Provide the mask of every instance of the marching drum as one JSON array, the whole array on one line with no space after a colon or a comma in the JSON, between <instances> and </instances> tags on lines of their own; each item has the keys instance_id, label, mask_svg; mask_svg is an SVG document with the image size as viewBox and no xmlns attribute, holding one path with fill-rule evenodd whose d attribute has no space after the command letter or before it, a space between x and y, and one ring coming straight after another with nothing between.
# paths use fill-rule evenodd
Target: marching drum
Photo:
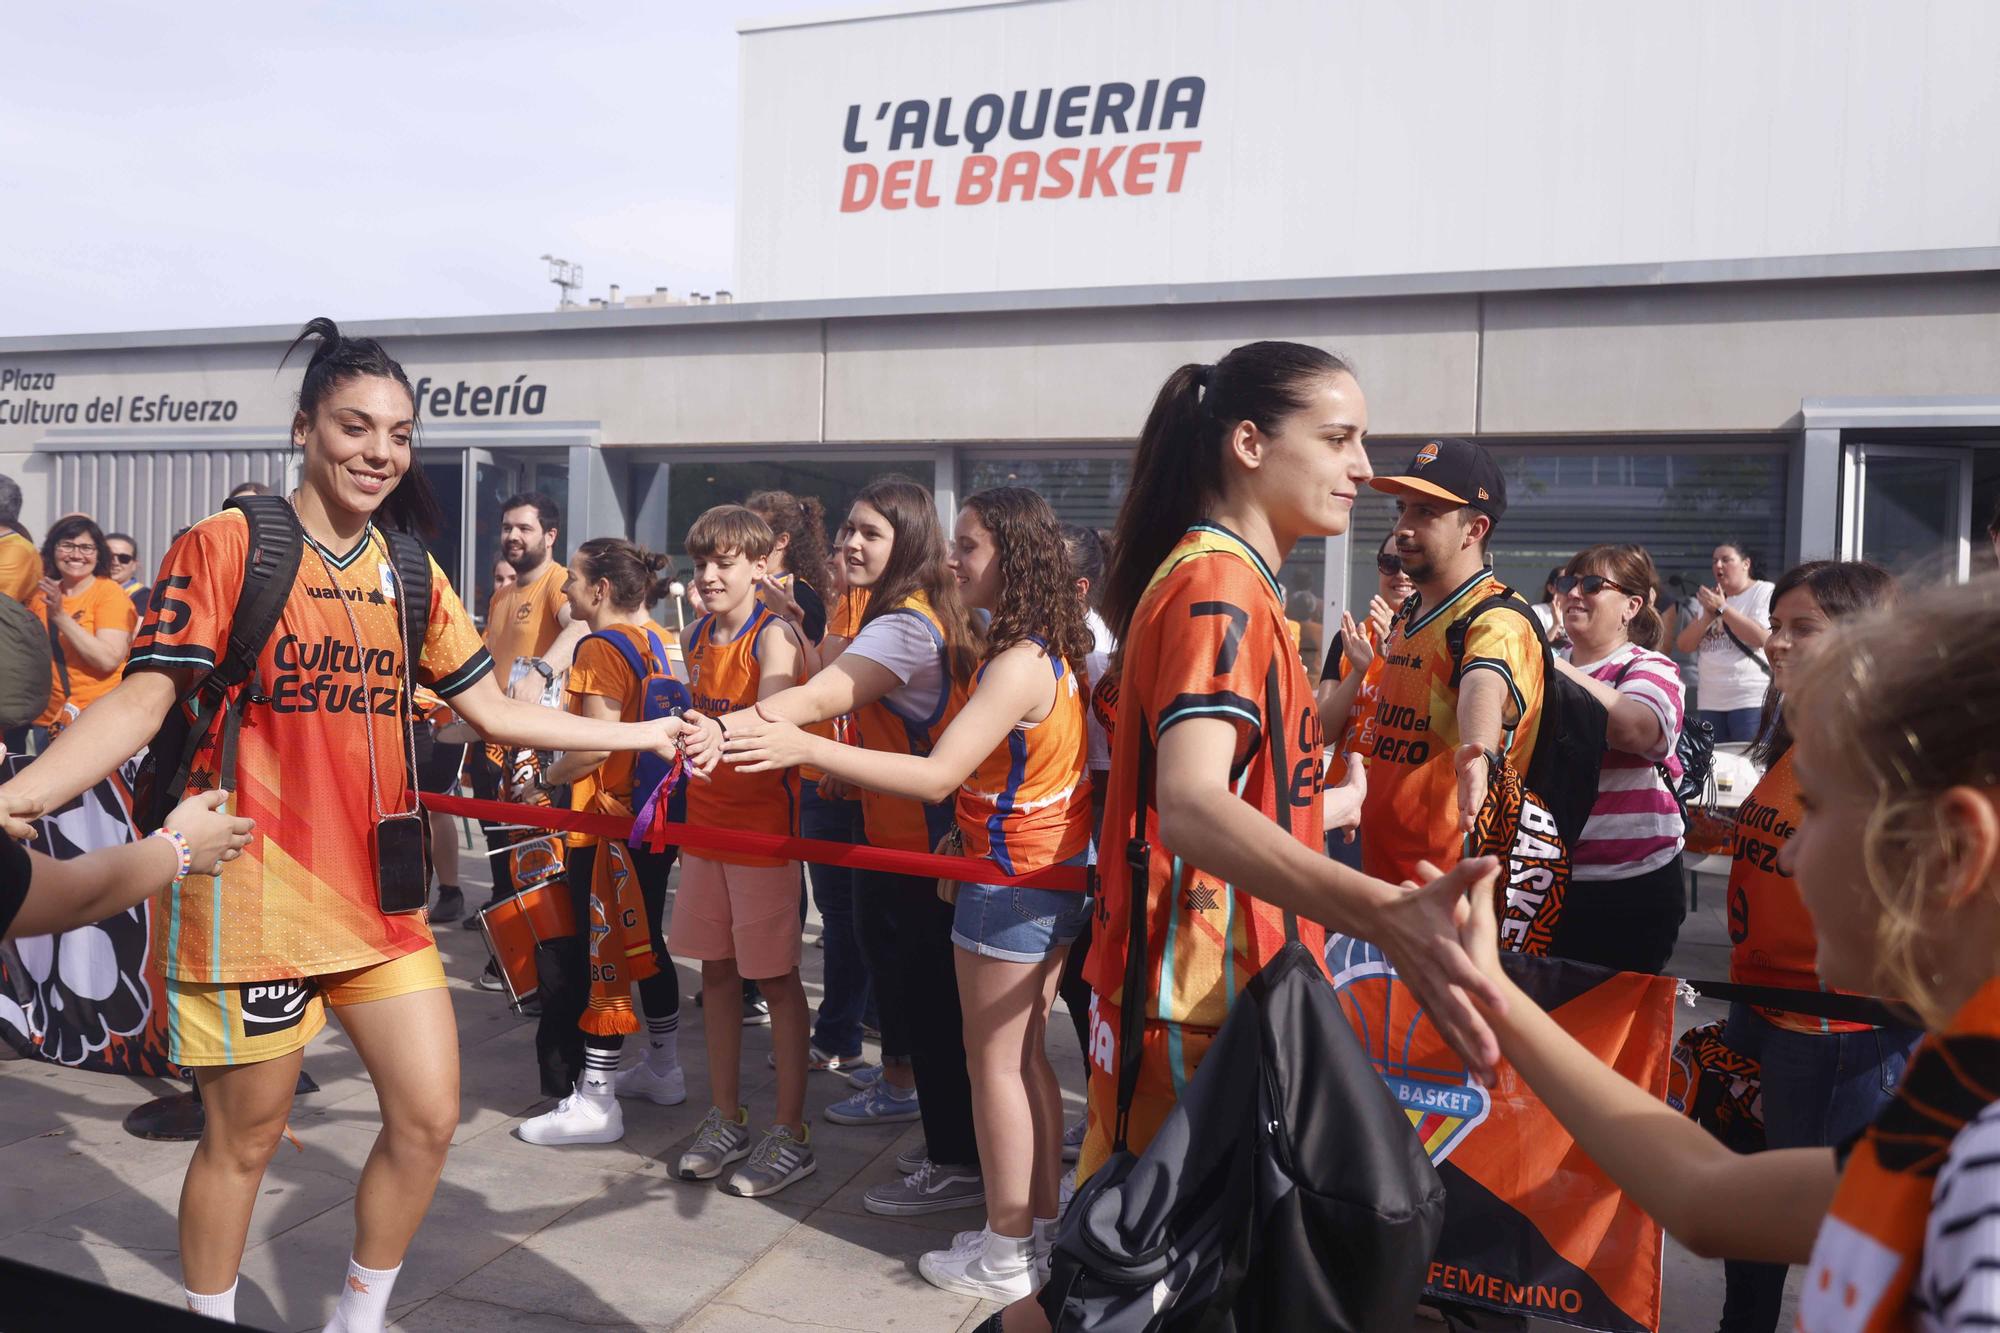
<instances>
[{"instance_id":1,"label":"marching drum","mask_svg":"<svg viewBox=\"0 0 2000 1333\"><path fill-rule=\"evenodd\" d=\"M540 991L535 951L542 942L578 934L567 881L559 878L546 879L480 911L476 919L503 982L511 1005L517 1012ZM554 862L560 871L560 858Z\"/></svg>"}]
</instances>

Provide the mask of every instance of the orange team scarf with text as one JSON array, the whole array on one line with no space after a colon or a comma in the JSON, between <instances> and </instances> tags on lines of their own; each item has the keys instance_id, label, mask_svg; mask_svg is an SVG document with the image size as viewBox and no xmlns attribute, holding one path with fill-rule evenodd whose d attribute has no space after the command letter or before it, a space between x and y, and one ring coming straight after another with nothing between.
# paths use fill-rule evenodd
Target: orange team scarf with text
<instances>
[{"instance_id":1,"label":"orange team scarf with text","mask_svg":"<svg viewBox=\"0 0 2000 1333\"><path fill-rule=\"evenodd\" d=\"M1894 1333L1914 1327L1911 1297L1918 1277L1936 1177L1960 1131L1987 1106L2000 1100L2000 977L1989 981L1964 1005L1943 1034L1926 1038L1911 1060L1896 1095L1854 1148L1843 1171L1834 1201L1816 1239L1799 1306L1797 1328L1804 1333Z\"/></svg>"},{"instance_id":2,"label":"orange team scarf with text","mask_svg":"<svg viewBox=\"0 0 2000 1333\"><path fill-rule=\"evenodd\" d=\"M584 1032L601 1037L637 1033L641 1025L631 1000L631 984L657 975L658 967L650 941L643 899L627 847L618 839L604 839L597 847L592 873L588 942L591 982L589 1003L578 1024Z\"/></svg>"}]
</instances>

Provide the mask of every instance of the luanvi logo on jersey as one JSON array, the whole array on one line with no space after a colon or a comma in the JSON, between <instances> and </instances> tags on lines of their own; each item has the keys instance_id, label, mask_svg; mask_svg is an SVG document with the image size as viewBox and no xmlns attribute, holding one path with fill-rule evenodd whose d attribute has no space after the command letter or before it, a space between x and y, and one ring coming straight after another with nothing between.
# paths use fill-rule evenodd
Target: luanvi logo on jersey
<instances>
[{"instance_id":1,"label":"luanvi logo on jersey","mask_svg":"<svg viewBox=\"0 0 2000 1333\"><path fill-rule=\"evenodd\" d=\"M302 1020L313 986L310 979L285 979L243 984L241 1002L243 1027L247 1036L255 1036L279 1032L297 1026Z\"/></svg>"}]
</instances>

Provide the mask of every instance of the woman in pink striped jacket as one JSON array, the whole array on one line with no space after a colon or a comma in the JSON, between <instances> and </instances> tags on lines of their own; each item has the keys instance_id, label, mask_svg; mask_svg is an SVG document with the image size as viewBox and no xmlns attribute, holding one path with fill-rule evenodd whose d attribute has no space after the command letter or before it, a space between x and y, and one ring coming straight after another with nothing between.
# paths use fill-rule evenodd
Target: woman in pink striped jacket
<instances>
[{"instance_id":1,"label":"woman in pink striped jacket","mask_svg":"<svg viewBox=\"0 0 2000 1333\"><path fill-rule=\"evenodd\" d=\"M1570 642L1557 659L1557 669L1588 689L1608 710L1607 741L1594 808L1572 852L1573 876L1552 945L1553 954L1628 971L1659 972L1668 964L1686 908L1681 815L1661 769L1679 780L1675 749L1682 726L1685 692L1676 664L1659 652L1665 629L1651 602L1657 576L1650 555L1635 545L1597 545L1576 554L1556 582L1557 602Z\"/></svg>"}]
</instances>

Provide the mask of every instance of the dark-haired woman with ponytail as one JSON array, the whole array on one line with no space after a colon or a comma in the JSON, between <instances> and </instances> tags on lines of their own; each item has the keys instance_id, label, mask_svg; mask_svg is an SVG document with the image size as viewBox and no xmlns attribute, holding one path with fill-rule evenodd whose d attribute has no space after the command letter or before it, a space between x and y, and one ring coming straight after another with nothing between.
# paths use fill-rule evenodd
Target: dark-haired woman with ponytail
<instances>
[{"instance_id":1,"label":"dark-haired woman with ponytail","mask_svg":"<svg viewBox=\"0 0 2000 1333\"><path fill-rule=\"evenodd\" d=\"M867 609L846 649L808 682L760 701L755 709L702 720L688 739L688 759L700 769L712 769L735 726L753 717L803 726L853 714L857 744L897 755L928 755L956 713L956 692L970 685L979 647L947 564L947 546L931 492L908 477L889 476L869 484L854 500L837 545L847 571L849 597L866 592ZM937 899L934 880L863 869L855 874L856 927L877 995L885 1060L881 1077L825 1113L833 1123L863 1125L923 1120L928 1155L905 1178L867 1191L863 1206L882 1215L916 1215L980 1203L984 1194L951 939L953 909ZM873 847L928 852L953 828L954 810L949 800L928 803L863 791L865 839Z\"/></svg>"},{"instance_id":2,"label":"dark-haired woman with ponytail","mask_svg":"<svg viewBox=\"0 0 2000 1333\"><path fill-rule=\"evenodd\" d=\"M1571 853L1573 875L1551 949L1555 955L1625 971L1657 973L1667 967L1686 908L1686 885L1681 854L1685 830L1677 802L1660 769L1677 782L1681 774L1676 749L1683 723L1685 694L1677 666L1661 652L1665 630L1649 596L1657 577L1649 554L1632 545L1596 545L1576 554L1553 581L1557 626L1568 642L1555 658L1558 670L1589 692L1607 711L1606 751L1601 762L1596 800Z\"/></svg>"},{"instance_id":3,"label":"dark-haired woman with ponytail","mask_svg":"<svg viewBox=\"0 0 2000 1333\"><path fill-rule=\"evenodd\" d=\"M560 944L568 956L559 987L544 995L536 1041L545 1094L562 1098L554 1109L523 1123L516 1132L525 1141L543 1146L616 1142L624 1133L619 1097L641 1098L669 1107L686 1099L685 1076L678 1062L679 984L665 941L665 898L677 848L656 852L588 834L570 832L567 836L566 875L579 934ZM667 558L620 539L595 538L576 549L563 590L573 623L587 628L565 679L570 712L613 723L641 720L646 675L677 674L666 651L669 633L649 620L646 607L670 595ZM545 788L569 787L573 811L629 818L635 814L633 755L595 749L567 751L540 779ZM628 997L636 978L648 1040L642 1059L626 1070L618 1067L625 1036L640 1030ZM635 899L643 900L644 938L624 924ZM600 954L614 964L615 983L593 964ZM645 675L633 672L634 659L645 667Z\"/></svg>"},{"instance_id":4,"label":"dark-haired woman with ponytail","mask_svg":"<svg viewBox=\"0 0 2000 1333\"><path fill-rule=\"evenodd\" d=\"M1144 1055L1126 1136L1133 1151L1147 1147L1201 1062L1238 993L1286 944L1286 914L1297 914L1300 938L1318 959L1329 927L1381 945L1472 1070L1488 1074L1497 1055L1492 1034L1465 995L1496 996L1457 941L1453 915L1466 889L1493 874L1492 859L1470 859L1422 889L1408 890L1369 878L1324 856L1320 726L1313 692L1293 645L1275 572L1301 538L1346 532L1352 504L1371 474L1364 446L1368 406L1348 364L1320 349L1286 341L1239 346L1214 365L1184 365L1167 377L1141 433L1113 543L1103 611L1118 643L1119 683L1098 902L1087 974L1095 993L1087 1130L1078 1169L1081 1181L1106 1161L1114 1145L1122 1006L1144 1006ZM1124 992L1133 893L1146 894L1147 968L1143 994ZM1009 1330L1048 1327L1042 1310L1024 1301L998 1317ZM1124 849L1136 835L1150 846L1145 883L1135 885ZM1152 791L1140 790L1141 769L1152 775Z\"/></svg>"},{"instance_id":5,"label":"dark-haired woman with ponytail","mask_svg":"<svg viewBox=\"0 0 2000 1333\"><path fill-rule=\"evenodd\" d=\"M344 338L330 320L314 319L300 337L318 339L301 384L291 437L302 456L301 486L289 499L304 537L297 576L247 682L225 696L243 715L232 770L215 733L215 709L188 718L208 738L193 762L188 791L230 789L234 814L255 820L255 838L216 874L177 878L164 901L170 1060L195 1069L207 1119L181 1194L180 1231L185 1296L191 1309L233 1321L237 1271L263 1173L288 1120L303 1049L334 1010L378 1093L384 1125L357 1184L355 1244L329 1328L334 1333L379 1333L404 1255L431 1201L458 1118L458 1038L441 964L422 906L428 888L415 786L411 686L426 685L489 738L514 747L673 751L683 728L676 720L615 725L505 700L472 620L434 562L427 588L402 587L383 527L419 533L437 520L437 504L414 457L418 410L407 374L375 340ZM225 657L251 544L245 515L231 509L202 520L173 543L125 677L3 790L37 808L58 808L143 748ZM403 597L425 598L429 613L422 643L404 643Z\"/></svg>"}]
</instances>

